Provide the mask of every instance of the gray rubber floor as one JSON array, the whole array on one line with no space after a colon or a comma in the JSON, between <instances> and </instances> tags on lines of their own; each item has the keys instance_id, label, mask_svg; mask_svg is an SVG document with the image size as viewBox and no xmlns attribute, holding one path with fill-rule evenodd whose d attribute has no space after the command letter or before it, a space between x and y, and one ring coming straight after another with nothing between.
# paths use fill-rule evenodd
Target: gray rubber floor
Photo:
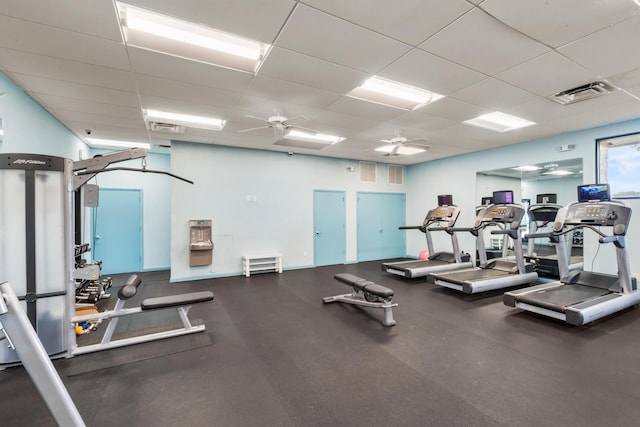
<instances>
[{"instance_id":1,"label":"gray rubber floor","mask_svg":"<svg viewBox=\"0 0 640 427\"><path fill-rule=\"evenodd\" d=\"M411 281L381 272L379 261L258 275L168 284L169 272L143 273L143 296L206 290L215 292L215 302L192 307L191 318L203 320L213 344L71 376L65 375L75 363L86 363L102 355L92 354L55 361L55 365L88 426L546 426L637 426L640 419L640 309L631 309L584 327L576 327L504 306L501 292L468 296L421 280ZM0 371L0 426L45 426L56 425L25 371L20 367ZM322 305L322 297L349 292L349 288L332 279L334 273L349 272L393 289L398 307L393 310L397 325L390 328L381 326L382 310L364 309L338 303ZM143 352L145 344L127 348L132 352ZM152 322L162 322L165 315L155 315Z\"/></svg>"}]
</instances>

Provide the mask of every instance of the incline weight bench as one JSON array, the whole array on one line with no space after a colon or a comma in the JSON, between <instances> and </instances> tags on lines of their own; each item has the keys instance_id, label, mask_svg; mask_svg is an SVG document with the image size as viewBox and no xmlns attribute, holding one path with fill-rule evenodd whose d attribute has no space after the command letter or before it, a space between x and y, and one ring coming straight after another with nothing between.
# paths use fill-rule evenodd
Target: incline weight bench
<instances>
[{"instance_id":1,"label":"incline weight bench","mask_svg":"<svg viewBox=\"0 0 640 427\"><path fill-rule=\"evenodd\" d=\"M125 302L136 295L138 287L142 282L138 275L131 275L118 293L118 300L113 310L78 316L70 320L75 323L109 320L102 339L100 343L78 347L72 350L73 355L81 354L161 339L204 331L205 325L192 325L188 317L188 312L193 304L212 301L214 297L213 293L209 291L196 292L162 297L147 298L142 301L140 307L124 308ZM113 336L119 317L141 313L150 310L170 309L171 307L176 309L182 323L182 328L178 328L160 332L146 334L128 338L124 338L112 341Z\"/></svg>"},{"instance_id":2,"label":"incline weight bench","mask_svg":"<svg viewBox=\"0 0 640 427\"><path fill-rule=\"evenodd\" d=\"M394 294L393 290L354 275L347 273L340 273L333 276L336 280L352 287L353 291L351 294L345 294L327 297L323 298L323 303L340 302L352 304L366 307L379 308L384 309L384 318L382 322L383 326L393 326L397 323L393 318L392 307L399 305L391 302Z\"/></svg>"}]
</instances>

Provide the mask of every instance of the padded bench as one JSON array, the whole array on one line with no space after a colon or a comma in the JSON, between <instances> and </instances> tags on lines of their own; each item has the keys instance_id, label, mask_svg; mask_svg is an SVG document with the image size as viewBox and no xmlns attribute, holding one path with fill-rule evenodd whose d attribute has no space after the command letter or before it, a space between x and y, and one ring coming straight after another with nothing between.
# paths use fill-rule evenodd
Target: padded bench
<instances>
[{"instance_id":1,"label":"padded bench","mask_svg":"<svg viewBox=\"0 0 640 427\"><path fill-rule=\"evenodd\" d=\"M327 297L323 298L323 303L340 302L367 307L380 308L384 309L384 319L382 322L384 326L392 326L396 324L392 312L392 308L398 305L391 302L394 295L393 290L368 280L349 273L339 273L334 275L335 280L352 287L353 291L351 294L346 294Z\"/></svg>"}]
</instances>

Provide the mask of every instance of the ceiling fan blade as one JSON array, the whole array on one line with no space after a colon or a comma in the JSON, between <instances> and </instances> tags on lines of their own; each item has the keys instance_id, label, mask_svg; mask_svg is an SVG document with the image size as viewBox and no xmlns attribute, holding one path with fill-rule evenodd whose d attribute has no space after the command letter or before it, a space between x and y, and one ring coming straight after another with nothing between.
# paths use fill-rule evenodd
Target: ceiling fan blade
<instances>
[{"instance_id":1,"label":"ceiling fan blade","mask_svg":"<svg viewBox=\"0 0 640 427\"><path fill-rule=\"evenodd\" d=\"M379 141L387 143L391 143L394 141L382 139Z\"/></svg>"},{"instance_id":2,"label":"ceiling fan blade","mask_svg":"<svg viewBox=\"0 0 640 427\"><path fill-rule=\"evenodd\" d=\"M431 148L430 145L424 144L405 144L406 147L410 147L425 150L427 150Z\"/></svg>"},{"instance_id":3,"label":"ceiling fan blade","mask_svg":"<svg viewBox=\"0 0 640 427\"><path fill-rule=\"evenodd\" d=\"M413 139L408 139L405 141L404 141L405 143L417 141L428 141L428 138L411 138Z\"/></svg>"},{"instance_id":4,"label":"ceiling fan blade","mask_svg":"<svg viewBox=\"0 0 640 427\"><path fill-rule=\"evenodd\" d=\"M238 130L239 133L242 133L254 131L262 129L267 129L271 127L271 125L265 125L267 126L262 126Z\"/></svg>"},{"instance_id":5,"label":"ceiling fan blade","mask_svg":"<svg viewBox=\"0 0 640 427\"><path fill-rule=\"evenodd\" d=\"M294 125L296 121L298 123L310 120L309 118L303 115L297 115L290 118L289 118L282 123L286 125L287 126Z\"/></svg>"},{"instance_id":6,"label":"ceiling fan blade","mask_svg":"<svg viewBox=\"0 0 640 427\"><path fill-rule=\"evenodd\" d=\"M252 115L245 115L246 118L250 118L255 119L268 123L270 123L267 119Z\"/></svg>"}]
</instances>

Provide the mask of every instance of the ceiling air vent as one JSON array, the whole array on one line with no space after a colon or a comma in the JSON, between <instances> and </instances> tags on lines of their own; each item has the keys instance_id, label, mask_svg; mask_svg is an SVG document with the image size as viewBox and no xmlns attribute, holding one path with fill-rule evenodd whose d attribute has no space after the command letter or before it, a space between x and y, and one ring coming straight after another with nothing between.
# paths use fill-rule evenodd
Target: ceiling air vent
<instances>
[{"instance_id":1,"label":"ceiling air vent","mask_svg":"<svg viewBox=\"0 0 640 427\"><path fill-rule=\"evenodd\" d=\"M617 90L617 88L610 84L603 81L597 81L584 85L557 93L548 98L563 105L567 105L601 96L613 92Z\"/></svg>"},{"instance_id":2,"label":"ceiling air vent","mask_svg":"<svg viewBox=\"0 0 640 427\"><path fill-rule=\"evenodd\" d=\"M153 121L149 121L151 122L147 122L147 128L152 131L167 133L176 134L183 134L185 131L185 126L168 123Z\"/></svg>"}]
</instances>

